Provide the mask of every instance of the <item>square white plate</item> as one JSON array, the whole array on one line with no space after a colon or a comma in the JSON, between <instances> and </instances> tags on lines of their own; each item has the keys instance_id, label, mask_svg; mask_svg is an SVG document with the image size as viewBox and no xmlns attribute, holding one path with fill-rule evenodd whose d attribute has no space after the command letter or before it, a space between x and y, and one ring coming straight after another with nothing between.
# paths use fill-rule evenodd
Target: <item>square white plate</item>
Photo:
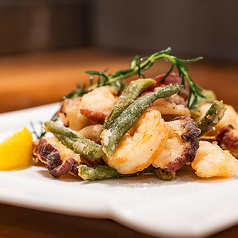
<instances>
[{"instance_id":1,"label":"square white plate","mask_svg":"<svg viewBox=\"0 0 238 238\"><path fill-rule=\"evenodd\" d=\"M82 180L68 176L58 179L52 178L45 167L39 165L16 171L0 172L0 202L8 204L54 212L65 214L99 218L110 218L124 225L133 229L150 235L168 237L197 237L206 236L237 224L238 220L238 174L229 179L199 179L189 167L186 167L177 173L177 178L173 181L163 181L158 179L153 176L144 176L121 179L115 179L91 182ZM40 121L44 121L49 120L54 113L59 109L59 104L52 104L50 105L8 113L0 114L0 142L15 130L25 126L31 131L30 121L36 124Z\"/></svg>"}]
</instances>

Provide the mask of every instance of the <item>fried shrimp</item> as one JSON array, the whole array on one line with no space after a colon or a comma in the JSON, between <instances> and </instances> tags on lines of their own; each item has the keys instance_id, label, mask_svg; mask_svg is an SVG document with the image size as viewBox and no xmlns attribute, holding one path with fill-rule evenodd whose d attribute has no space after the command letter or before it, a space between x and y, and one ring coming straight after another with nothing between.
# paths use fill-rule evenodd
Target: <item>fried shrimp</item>
<instances>
[{"instance_id":1,"label":"fried shrimp","mask_svg":"<svg viewBox=\"0 0 238 238\"><path fill-rule=\"evenodd\" d=\"M81 109L85 109L93 111L100 112L106 115L107 115L116 102L118 98L111 92L111 90L110 86L105 86L94 89L93 91L92 91L86 94L82 97L81 104Z\"/></svg>"},{"instance_id":2,"label":"fried shrimp","mask_svg":"<svg viewBox=\"0 0 238 238\"><path fill-rule=\"evenodd\" d=\"M198 129L196 123L189 117L177 117L176 119L170 122L167 122L168 128L168 139L162 152L155 160L152 165L157 168L161 168L167 171L171 172L176 171L182 167L187 163L192 161L194 158L199 145L199 142L196 136L200 133L200 129Z\"/></svg>"},{"instance_id":3,"label":"fried shrimp","mask_svg":"<svg viewBox=\"0 0 238 238\"><path fill-rule=\"evenodd\" d=\"M119 173L126 174L133 173L141 171L149 166L154 160L162 151L165 144L167 140L168 134L168 130L167 126L163 120L159 111L155 110L148 110L143 113L138 120L134 125L123 138L112 157L112 158L105 156L104 159L107 164L112 167L116 169Z\"/></svg>"},{"instance_id":4,"label":"fried shrimp","mask_svg":"<svg viewBox=\"0 0 238 238\"><path fill-rule=\"evenodd\" d=\"M233 177L236 173L238 169L238 161L231 155L229 151L225 150L222 150L217 144L208 142L206 141L200 141L198 150L195 158L191 164L192 168L196 171L196 174L200 177L204 178L219 177Z\"/></svg>"}]
</instances>

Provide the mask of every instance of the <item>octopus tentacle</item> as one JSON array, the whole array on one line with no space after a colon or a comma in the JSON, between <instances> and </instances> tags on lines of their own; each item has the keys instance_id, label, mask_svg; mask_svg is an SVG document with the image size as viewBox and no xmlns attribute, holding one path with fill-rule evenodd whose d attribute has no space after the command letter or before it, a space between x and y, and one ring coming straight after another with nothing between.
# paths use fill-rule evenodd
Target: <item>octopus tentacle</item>
<instances>
[{"instance_id":1,"label":"octopus tentacle","mask_svg":"<svg viewBox=\"0 0 238 238\"><path fill-rule=\"evenodd\" d=\"M90 119L95 122L99 124L103 124L104 120L105 120L106 116L105 114L99 111L95 111L87 109L80 109L80 113L85 116L89 119Z\"/></svg>"},{"instance_id":2,"label":"octopus tentacle","mask_svg":"<svg viewBox=\"0 0 238 238\"><path fill-rule=\"evenodd\" d=\"M188 163L192 162L195 157L197 149L199 148L199 142L197 137L200 133L200 129L199 129L194 121L190 117L182 116L181 117L177 117L172 121L168 123L169 127L169 136L166 144L165 145L164 149L160 155L156 159L153 163L153 167L159 167L169 172L173 172L178 170Z\"/></svg>"},{"instance_id":3,"label":"octopus tentacle","mask_svg":"<svg viewBox=\"0 0 238 238\"><path fill-rule=\"evenodd\" d=\"M229 150L233 156L235 156L238 160L238 130L234 129L235 128L231 125L224 127L220 129L220 130L216 135L215 137L222 149L227 150Z\"/></svg>"}]
</instances>

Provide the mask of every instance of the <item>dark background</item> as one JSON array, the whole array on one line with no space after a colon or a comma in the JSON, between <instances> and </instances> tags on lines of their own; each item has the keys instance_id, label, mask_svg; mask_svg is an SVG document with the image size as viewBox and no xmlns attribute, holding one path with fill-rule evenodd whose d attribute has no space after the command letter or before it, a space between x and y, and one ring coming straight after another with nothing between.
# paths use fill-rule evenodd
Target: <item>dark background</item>
<instances>
[{"instance_id":1,"label":"dark background","mask_svg":"<svg viewBox=\"0 0 238 238\"><path fill-rule=\"evenodd\" d=\"M204 0L170 0L166 1L160 0L119 0L115 1L109 0L38 0L26 1L0 0L0 56L38 51L54 50L66 48L92 46L112 51L124 51L134 53L149 53L172 47L173 54L185 57L189 57L204 56L204 60L209 62L235 64L238 62L238 52L237 48L238 36L237 24L238 18L237 10L238 8L238 1L234 0L212 0L208 1Z\"/></svg>"}]
</instances>

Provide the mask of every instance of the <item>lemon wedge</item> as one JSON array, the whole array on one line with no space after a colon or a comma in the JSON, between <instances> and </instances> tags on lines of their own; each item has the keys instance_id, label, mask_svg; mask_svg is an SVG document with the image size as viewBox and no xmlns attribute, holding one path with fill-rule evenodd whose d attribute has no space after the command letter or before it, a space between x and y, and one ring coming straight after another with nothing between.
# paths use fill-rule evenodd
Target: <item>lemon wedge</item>
<instances>
[{"instance_id":1,"label":"lemon wedge","mask_svg":"<svg viewBox=\"0 0 238 238\"><path fill-rule=\"evenodd\" d=\"M31 133L29 132L27 128L22 128L9 137L5 139L1 144L0 142L0 170L9 170L20 169L28 166L32 164L32 159L33 139Z\"/></svg>"}]
</instances>

